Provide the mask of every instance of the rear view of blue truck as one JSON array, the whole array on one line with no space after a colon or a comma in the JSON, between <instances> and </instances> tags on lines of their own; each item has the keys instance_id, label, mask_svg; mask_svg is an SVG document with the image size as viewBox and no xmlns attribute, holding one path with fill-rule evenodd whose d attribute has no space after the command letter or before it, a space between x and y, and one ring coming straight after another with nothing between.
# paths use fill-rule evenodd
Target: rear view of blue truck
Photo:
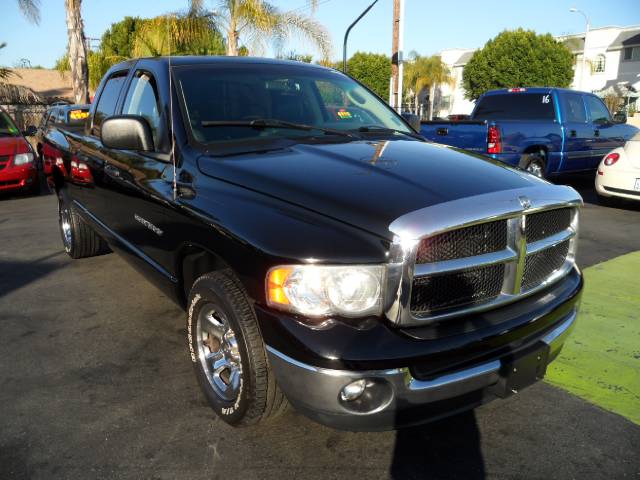
<instances>
[{"instance_id":1,"label":"rear view of blue truck","mask_svg":"<svg viewBox=\"0 0 640 480\"><path fill-rule=\"evenodd\" d=\"M622 144L639 130L635 127L615 122L603 101L593 94L565 89L549 88L514 88L489 91L479 98L470 120L423 122L421 128L422 135L429 140L485 155L510 165L521 167L540 177L548 177L561 174L595 170L599 162L606 153Z\"/></svg>"}]
</instances>

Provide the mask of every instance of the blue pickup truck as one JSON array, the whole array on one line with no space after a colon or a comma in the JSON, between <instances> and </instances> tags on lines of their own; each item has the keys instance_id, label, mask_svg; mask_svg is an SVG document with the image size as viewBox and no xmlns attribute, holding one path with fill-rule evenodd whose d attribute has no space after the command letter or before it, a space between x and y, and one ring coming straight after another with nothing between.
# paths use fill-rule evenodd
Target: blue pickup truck
<instances>
[{"instance_id":1,"label":"blue pickup truck","mask_svg":"<svg viewBox=\"0 0 640 480\"><path fill-rule=\"evenodd\" d=\"M514 88L489 91L479 98L469 120L457 121L431 121L421 123L421 134L428 140L483 154L511 165L521 167L540 177L549 177L566 173L595 170L603 156L609 151L622 145L638 131L636 127L616 122L601 99L589 93L557 88Z\"/></svg>"}]
</instances>

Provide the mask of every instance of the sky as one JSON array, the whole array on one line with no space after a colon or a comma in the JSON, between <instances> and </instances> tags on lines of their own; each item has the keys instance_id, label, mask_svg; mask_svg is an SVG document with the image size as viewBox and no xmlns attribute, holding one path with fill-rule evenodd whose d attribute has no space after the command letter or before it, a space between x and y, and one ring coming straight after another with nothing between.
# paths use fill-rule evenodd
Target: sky
<instances>
[{"instance_id":1,"label":"sky","mask_svg":"<svg viewBox=\"0 0 640 480\"><path fill-rule=\"evenodd\" d=\"M455 0L447 2L428 0L406 0L405 52L414 50L423 55L433 54L447 48L477 48L503 30L521 27L543 33L558 35L584 32L585 22L583 16L568 11L574 5L588 15L592 28L612 25L627 26L640 24L640 0L547 0L521 1L487 0L483 1ZM53 67L56 59L65 53L67 39L64 11L64 0L41 0L41 25L32 25L21 15L16 0L0 0L0 43L6 42L7 46L0 50L0 65L14 66L24 58L33 66ZM83 12L85 24L85 36L98 39L110 25L126 16L150 17L186 8L188 0L83 0ZM391 54L392 0L380 0L352 31L349 41L349 52L364 51ZM342 57L342 40L346 28L372 0L318 0L319 6L315 13L316 19L328 28L333 41L335 60ZM282 10L294 10L299 13L312 13L306 6L306 0L270 0ZM285 51L294 50L298 53L314 53L313 47L298 39L294 39L285 47ZM215 8L216 0L205 0L209 8ZM264 54L272 55L270 49Z\"/></svg>"}]
</instances>

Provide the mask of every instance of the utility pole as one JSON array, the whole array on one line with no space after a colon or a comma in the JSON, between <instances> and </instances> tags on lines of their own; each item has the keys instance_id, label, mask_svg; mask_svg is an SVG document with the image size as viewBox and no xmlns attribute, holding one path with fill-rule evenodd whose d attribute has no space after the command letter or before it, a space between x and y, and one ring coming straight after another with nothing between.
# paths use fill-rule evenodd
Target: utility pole
<instances>
[{"instance_id":1,"label":"utility pole","mask_svg":"<svg viewBox=\"0 0 640 480\"><path fill-rule=\"evenodd\" d=\"M393 28L392 51L392 68L390 86L390 105L401 114L402 100L403 64L404 3L404 0L394 0L393 5Z\"/></svg>"}]
</instances>

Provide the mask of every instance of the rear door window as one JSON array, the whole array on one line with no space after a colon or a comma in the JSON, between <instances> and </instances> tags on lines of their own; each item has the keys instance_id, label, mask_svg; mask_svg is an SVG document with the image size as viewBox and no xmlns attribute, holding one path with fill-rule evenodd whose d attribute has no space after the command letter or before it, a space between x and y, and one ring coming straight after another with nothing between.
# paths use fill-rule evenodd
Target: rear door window
<instances>
[{"instance_id":1,"label":"rear door window","mask_svg":"<svg viewBox=\"0 0 640 480\"><path fill-rule=\"evenodd\" d=\"M92 132L96 135L98 135L100 131L100 127L104 119L114 114L119 96L126 79L127 73L126 71L124 72L118 72L112 75L107 81L99 97L94 115Z\"/></svg>"},{"instance_id":2,"label":"rear door window","mask_svg":"<svg viewBox=\"0 0 640 480\"><path fill-rule=\"evenodd\" d=\"M516 93L508 94L504 94L488 95L482 98L475 111L473 117L476 120L551 120L555 119L555 113L553 96L548 93Z\"/></svg>"},{"instance_id":3,"label":"rear door window","mask_svg":"<svg viewBox=\"0 0 640 480\"><path fill-rule=\"evenodd\" d=\"M563 107L564 115L564 119L566 122L581 123L587 123L587 118L582 96L578 94L563 94L561 102Z\"/></svg>"}]
</instances>

